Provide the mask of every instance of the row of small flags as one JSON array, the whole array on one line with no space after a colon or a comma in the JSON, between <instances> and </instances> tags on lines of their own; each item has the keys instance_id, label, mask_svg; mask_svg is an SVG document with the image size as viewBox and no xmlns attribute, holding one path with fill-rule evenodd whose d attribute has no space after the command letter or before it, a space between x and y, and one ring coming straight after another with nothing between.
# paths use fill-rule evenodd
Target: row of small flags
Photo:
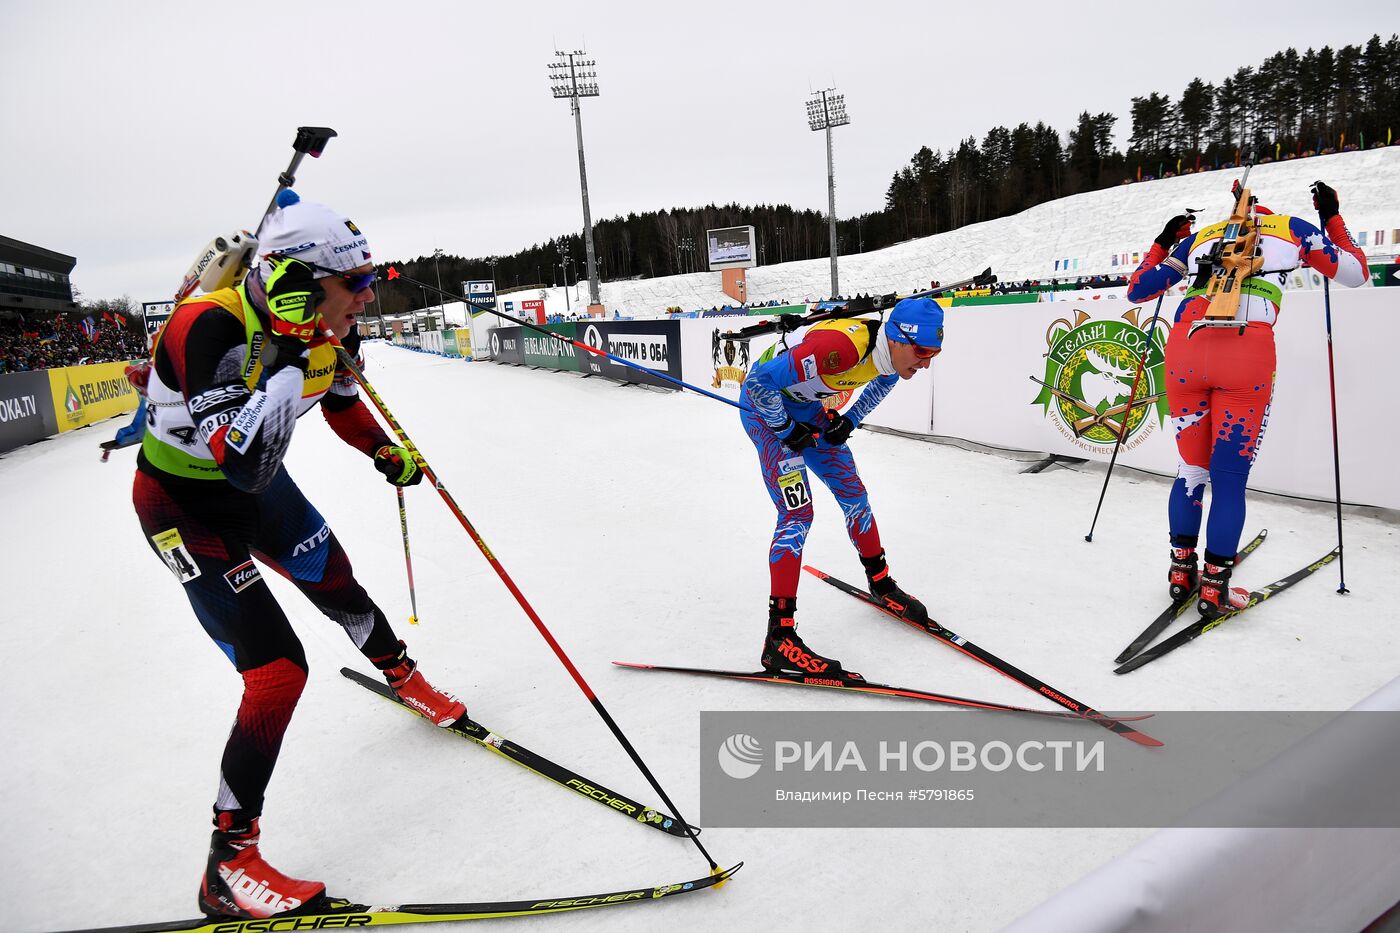
<instances>
[{"instance_id":1,"label":"row of small flags","mask_svg":"<svg viewBox=\"0 0 1400 933\"><path fill-rule=\"evenodd\" d=\"M1232 162L1226 165L1241 166L1241 150L1237 148ZM1339 136L1337 151L1344 150L1346 135L1344 131ZM1277 162L1281 157L1281 142L1276 142L1274 158ZM1321 152L1324 147L1323 137L1319 136L1316 143L1315 152ZM1197 172L1201 171L1201 156L1198 152L1193 169ZM1364 132L1359 132L1359 149L1366 149ZM1388 128L1386 136L1386 146L1391 145L1393 137L1393 130ZM1301 138L1299 138L1295 154L1300 157L1303 151ZM1179 157L1176 163L1176 173L1181 174L1183 159ZM1142 167L1140 163L1136 170L1136 179L1141 182L1142 176ZM1166 163L1159 163L1158 174L1159 178L1163 175ZM1218 154L1213 167L1217 170L1222 166Z\"/></svg>"},{"instance_id":2,"label":"row of small flags","mask_svg":"<svg viewBox=\"0 0 1400 933\"><path fill-rule=\"evenodd\" d=\"M89 315L77 324L88 335L88 342L97 344L97 322ZM109 324L113 324L126 328L126 315L121 312L104 311L101 318Z\"/></svg>"},{"instance_id":3,"label":"row of small flags","mask_svg":"<svg viewBox=\"0 0 1400 933\"><path fill-rule=\"evenodd\" d=\"M1140 262L1141 256L1140 252L1112 254L1110 263L1115 266L1122 264L1130 264L1135 265ZM1079 268L1080 260L1067 258L1054 260L1054 271L1071 271Z\"/></svg>"}]
</instances>

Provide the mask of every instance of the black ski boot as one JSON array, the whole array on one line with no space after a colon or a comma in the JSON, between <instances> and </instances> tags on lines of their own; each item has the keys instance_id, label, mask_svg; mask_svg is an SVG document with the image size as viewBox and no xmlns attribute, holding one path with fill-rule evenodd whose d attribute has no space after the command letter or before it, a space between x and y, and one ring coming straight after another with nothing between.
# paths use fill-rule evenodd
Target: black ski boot
<instances>
[{"instance_id":1,"label":"black ski boot","mask_svg":"<svg viewBox=\"0 0 1400 933\"><path fill-rule=\"evenodd\" d=\"M1228 612L1243 608L1248 604L1249 593L1246 589L1229 586L1235 558L1225 558L1206 550L1203 571L1200 578L1200 588L1197 608L1203 618L1214 619Z\"/></svg>"},{"instance_id":2,"label":"black ski boot","mask_svg":"<svg viewBox=\"0 0 1400 933\"><path fill-rule=\"evenodd\" d=\"M889 573L884 550L877 555L869 558L865 557L860 558L865 570L868 582L869 592L879 600L890 611L906 620L927 627L929 620L928 613L924 605L916 598L900 589Z\"/></svg>"},{"instance_id":3,"label":"black ski boot","mask_svg":"<svg viewBox=\"0 0 1400 933\"><path fill-rule=\"evenodd\" d=\"M1170 551L1171 561L1168 578L1170 599L1175 602L1184 601L1196 589L1199 581L1198 560L1194 544L1186 546L1172 546Z\"/></svg>"},{"instance_id":4,"label":"black ski boot","mask_svg":"<svg viewBox=\"0 0 1400 933\"><path fill-rule=\"evenodd\" d=\"M761 654L761 664L765 671L790 673L849 681L860 681L864 678L860 674L844 670L840 661L820 655L810 649L796 632L795 613L795 598L770 597L768 629Z\"/></svg>"}]
</instances>

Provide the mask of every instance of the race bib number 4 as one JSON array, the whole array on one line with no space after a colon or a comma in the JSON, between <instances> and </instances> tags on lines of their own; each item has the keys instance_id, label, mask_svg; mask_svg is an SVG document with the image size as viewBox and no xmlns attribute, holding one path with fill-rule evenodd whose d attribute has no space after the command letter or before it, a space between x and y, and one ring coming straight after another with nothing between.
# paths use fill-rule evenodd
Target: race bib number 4
<instances>
[{"instance_id":1,"label":"race bib number 4","mask_svg":"<svg viewBox=\"0 0 1400 933\"><path fill-rule=\"evenodd\" d=\"M186 583L200 576L202 571L192 559L177 529L171 529L152 536L152 540L156 546L158 553L182 584Z\"/></svg>"},{"instance_id":2,"label":"race bib number 4","mask_svg":"<svg viewBox=\"0 0 1400 933\"><path fill-rule=\"evenodd\" d=\"M797 470L781 475L778 479L778 484L784 505L789 510L795 510L810 504L811 498L807 477L805 471Z\"/></svg>"}]
</instances>

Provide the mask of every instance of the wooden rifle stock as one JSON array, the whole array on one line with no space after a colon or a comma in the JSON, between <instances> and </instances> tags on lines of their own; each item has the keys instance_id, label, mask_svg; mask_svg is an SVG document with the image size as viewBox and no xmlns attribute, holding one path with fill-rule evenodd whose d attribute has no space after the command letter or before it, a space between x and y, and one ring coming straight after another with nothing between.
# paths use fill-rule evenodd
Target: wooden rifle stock
<instances>
[{"instance_id":1,"label":"wooden rifle stock","mask_svg":"<svg viewBox=\"0 0 1400 933\"><path fill-rule=\"evenodd\" d=\"M1244 280L1262 271L1264 261L1258 242L1258 222L1253 212L1254 200L1250 189L1241 185L1236 203L1221 239L1209 257L1212 267L1205 294L1210 303L1202 322L1216 326L1226 325L1235 321L1238 313Z\"/></svg>"}]
</instances>

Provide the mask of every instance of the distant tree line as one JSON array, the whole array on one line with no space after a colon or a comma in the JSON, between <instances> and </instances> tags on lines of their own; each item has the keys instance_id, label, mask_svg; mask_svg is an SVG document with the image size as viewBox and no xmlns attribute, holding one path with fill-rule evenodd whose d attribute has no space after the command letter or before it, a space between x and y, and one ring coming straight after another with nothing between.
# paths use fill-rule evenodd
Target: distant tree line
<instances>
[{"instance_id":1,"label":"distant tree line","mask_svg":"<svg viewBox=\"0 0 1400 933\"><path fill-rule=\"evenodd\" d=\"M1390 144L1400 117L1400 36L1373 36L1362 46L1281 51L1254 67L1240 67L1217 84L1193 77L1176 101L1158 91L1131 99L1131 133L1125 153L1112 144L1116 114L1082 112L1066 136L1044 123L992 127L980 141L970 136L944 153L923 146L890 180L883 209L838 221L838 251L846 255L1017 213L1049 200L1132 181L1236 164L1243 160L1269 161ZM718 227L754 225L760 265L829 256L826 215L785 205L712 205L619 216L596 223L594 235L598 270L602 281L706 271L705 231ZM507 256L467 258L454 256L422 257L399 264L406 274L460 295L462 280L495 278L499 292L573 283L585 275L583 236L574 232ZM397 281L380 286L381 310L388 315L437 302L436 296Z\"/></svg>"}]
</instances>

